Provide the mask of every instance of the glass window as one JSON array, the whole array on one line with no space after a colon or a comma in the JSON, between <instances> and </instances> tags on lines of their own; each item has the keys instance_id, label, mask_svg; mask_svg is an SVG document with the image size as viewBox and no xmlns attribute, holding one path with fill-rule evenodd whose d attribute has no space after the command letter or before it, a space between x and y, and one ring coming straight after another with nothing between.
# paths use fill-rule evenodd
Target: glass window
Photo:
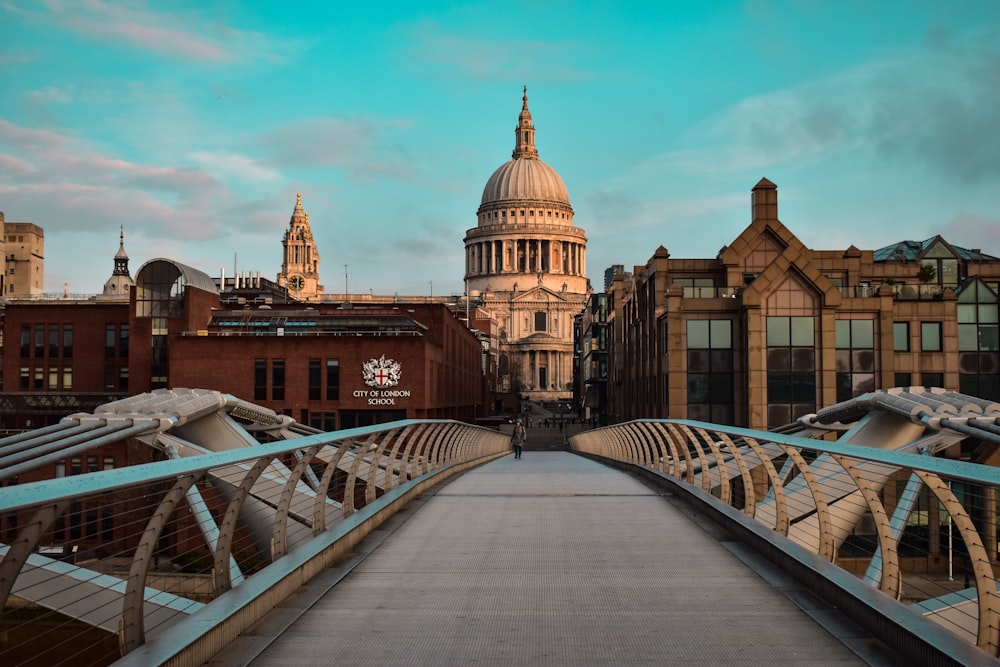
<instances>
[{"instance_id":1,"label":"glass window","mask_svg":"<svg viewBox=\"0 0 1000 667\"><path fill-rule=\"evenodd\" d=\"M105 357L114 357L116 350L115 346L116 340L116 328L115 324L110 323L106 324L105 337Z\"/></svg>"},{"instance_id":2,"label":"glass window","mask_svg":"<svg viewBox=\"0 0 1000 667\"><path fill-rule=\"evenodd\" d=\"M256 359L254 366L254 400L267 400L267 361L264 359Z\"/></svg>"},{"instance_id":3,"label":"glass window","mask_svg":"<svg viewBox=\"0 0 1000 667\"><path fill-rule=\"evenodd\" d=\"M942 351L941 330L941 322L921 322L921 351Z\"/></svg>"},{"instance_id":4,"label":"glass window","mask_svg":"<svg viewBox=\"0 0 1000 667\"><path fill-rule=\"evenodd\" d=\"M119 325L119 344L118 353L120 358L127 358L129 355L129 340L130 336L129 325L128 323L123 323Z\"/></svg>"},{"instance_id":5,"label":"glass window","mask_svg":"<svg viewBox=\"0 0 1000 667\"><path fill-rule=\"evenodd\" d=\"M912 375L909 373L894 373L894 386L899 387L908 387L912 385Z\"/></svg>"},{"instance_id":6,"label":"glass window","mask_svg":"<svg viewBox=\"0 0 1000 667\"><path fill-rule=\"evenodd\" d=\"M63 324L63 338L62 342L63 352L63 358L71 358L73 355L73 324Z\"/></svg>"},{"instance_id":7,"label":"glass window","mask_svg":"<svg viewBox=\"0 0 1000 667\"><path fill-rule=\"evenodd\" d=\"M772 428L789 422L815 410L816 381L815 318L810 316L798 316L792 317L774 316L767 318L767 357L768 427ZM849 343L850 325L838 325L840 336Z\"/></svg>"},{"instance_id":8,"label":"glass window","mask_svg":"<svg viewBox=\"0 0 1000 667\"><path fill-rule=\"evenodd\" d=\"M997 381L1000 359L997 354L1000 336L998 320L997 296L982 282L976 280L969 283L958 293L957 318L957 340L959 352L959 391L992 401L1000 400L1000 386Z\"/></svg>"},{"instance_id":9,"label":"glass window","mask_svg":"<svg viewBox=\"0 0 1000 667\"><path fill-rule=\"evenodd\" d=\"M728 320L710 320L710 334L711 346L714 348L732 348L732 322Z\"/></svg>"},{"instance_id":10,"label":"glass window","mask_svg":"<svg viewBox=\"0 0 1000 667\"><path fill-rule=\"evenodd\" d=\"M688 417L692 419L732 423L734 411L732 325L731 320L688 320L686 324L688 340L687 360L688 364Z\"/></svg>"},{"instance_id":11,"label":"glass window","mask_svg":"<svg viewBox=\"0 0 1000 667\"><path fill-rule=\"evenodd\" d=\"M874 348L874 320L862 320L856 319L851 321L851 348Z\"/></svg>"},{"instance_id":12,"label":"glass window","mask_svg":"<svg viewBox=\"0 0 1000 667\"><path fill-rule=\"evenodd\" d=\"M923 385L925 388L944 387L943 373L923 373L922 375Z\"/></svg>"},{"instance_id":13,"label":"glass window","mask_svg":"<svg viewBox=\"0 0 1000 667\"><path fill-rule=\"evenodd\" d=\"M285 396L285 362L281 359L272 360L272 400L284 400Z\"/></svg>"},{"instance_id":14,"label":"glass window","mask_svg":"<svg viewBox=\"0 0 1000 667\"><path fill-rule=\"evenodd\" d=\"M961 351L974 351L979 349L979 328L974 324L958 324L958 349Z\"/></svg>"},{"instance_id":15,"label":"glass window","mask_svg":"<svg viewBox=\"0 0 1000 667\"><path fill-rule=\"evenodd\" d=\"M339 359L328 359L326 370L326 399L335 401L339 400Z\"/></svg>"},{"instance_id":16,"label":"glass window","mask_svg":"<svg viewBox=\"0 0 1000 667\"><path fill-rule=\"evenodd\" d=\"M321 400L321 359L310 359L308 371L308 400Z\"/></svg>"},{"instance_id":17,"label":"glass window","mask_svg":"<svg viewBox=\"0 0 1000 667\"><path fill-rule=\"evenodd\" d=\"M790 317L791 333L791 345L795 347L806 346L810 347L814 345L814 318L810 316L806 317Z\"/></svg>"},{"instance_id":18,"label":"glass window","mask_svg":"<svg viewBox=\"0 0 1000 667\"><path fill-rule=\"evenodd\" d=\"M60 328L58 324L50 324L48 330L48 356L51 358L57 358L59 354Z\"/></svg>"},{"instance_id":19,"label":"glass window","mask_svg":"<svg viewBox=\"0 0 1000 667\"><path fill-rule=\"evenodd\" d=\"M909 322L894 322L893 326L894 346L894 351L910 351L909 326Z\"/></svg>"},{"instance_id":20,"label":"glass window","mask_svg":"<svg viewBox=\"0 0 1000 667\"><path fill-rule=\"evenodd\" d=\"M706 349L710 347L709 340L709 321L705 320L689 320L687 323L687 345L688 349Z\"/></svg>"},{"instance_id":21,"label":"glass window","mask_svg":"<svg viewBox=\"0 0 1000 667\"><path fill-rule=\"evenodd\" d=\"M851 347L850 342L850 320L835 320L835 347L839 349L847 349Z\"/></svg>"},{"instance_id":22,"label":"glass window","mask_svg":"<svg viewBox=\"0 0 1000 667\"><path fill-rule=\"evenodd\" d=\"M957 285L958 281L958 260L954 259L940 259L940 282L942 285L951 286Z\"/></svg>"},{"instance_id":23,"label":"glass window","mask_svg":"<svg viewBox=\"0 0 1000 667\"><path fill-rule=\"evenodd\" d=\"M791 341L790 335L789 322L787 317L767 317L767 345L773 347L788 346Z\"/></svg>"},{"instance_id":24,"label":"glass window","mask_svg":"<svg viewBox=\"0 0 1000 667\"><path fill-rule=\"evenodd\" d=\"M534 330L541 332L547 331L547 313L543 311L537 311L534 316Z\"/></svg>"}]
</instances>

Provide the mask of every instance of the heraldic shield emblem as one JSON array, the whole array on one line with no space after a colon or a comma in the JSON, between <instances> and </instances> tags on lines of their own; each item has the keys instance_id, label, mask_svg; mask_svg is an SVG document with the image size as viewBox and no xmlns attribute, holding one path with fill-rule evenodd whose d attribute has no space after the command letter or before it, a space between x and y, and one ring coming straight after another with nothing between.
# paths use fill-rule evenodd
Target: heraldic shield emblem
<instances>
[{"instance_id":1,"label":"heraldic shield emblem","mask_svg":"<svg viewBox=\"0 0 1000 667\"><path fill-rule=\"evenodd\" d=\"M392 387L398 384L401 376L401 363L392 359L388 359L383 355L377 359L372 359L362 364L363 368L363 379L366 385L381 388Z\"/></svg>"}]
</instances>

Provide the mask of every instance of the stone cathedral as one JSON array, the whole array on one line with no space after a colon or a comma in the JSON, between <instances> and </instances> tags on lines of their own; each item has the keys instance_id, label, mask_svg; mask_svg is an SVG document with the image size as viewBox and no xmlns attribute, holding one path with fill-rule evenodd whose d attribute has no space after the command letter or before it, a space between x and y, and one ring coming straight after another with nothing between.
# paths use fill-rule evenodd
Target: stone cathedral
<instances>
[{"instance_id":1,"label":"stone cathedral","mask_svg":"<svg viewBox=\"0 0 1000 667\"><path fill-rule=\"evenodd\" d=\"M477 226L468 230L465 237L465 275L468 294L477 295L500 327L499 390L516 392L533 400L549 401L570 398L573 389L573 318L584 308L590 289L586 274L586 233L573 225L573 212L567 188L558 173L539 158L525 86L511 159L499 167L486 182L477 214Z\"/></svg>"}]
</instances>

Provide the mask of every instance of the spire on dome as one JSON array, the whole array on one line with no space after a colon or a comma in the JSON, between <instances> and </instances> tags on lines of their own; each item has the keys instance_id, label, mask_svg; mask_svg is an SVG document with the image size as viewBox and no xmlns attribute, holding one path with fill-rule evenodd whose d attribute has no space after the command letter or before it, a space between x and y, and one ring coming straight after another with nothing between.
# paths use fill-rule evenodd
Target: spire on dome
<instances>
[{"instance_id":1,"label":"spire on dome","mask_svg":"<svg viewBox=\"0 0 1000 667\"><path fill-rule=\"evenodd\" d=\"M528 98L525 84L523 90L522 105L522 109L519 115L518 125L515 129L515 148L512 154L513 159L538 159L538 152L535 146L535 142L534 137L535 129L532 123L532 119L531 114L528 108Z\"/></svg>"},{"instance_id":2,"label":"spire on dome","mask_svg":"<svg viewBox=\"0 0 1000 667\"><path fill-rule=\"evenodd\" d=\"M119 260L123 259L127 261L129 259L127 254L124 248L124 242L123 225L121 225L120 230L120 246L118 251L115 256L115 260ZM127 274L127 268L126 271Z\"/></svg>"},{"instance_id":3,"label":"spire on dome","mask_svg":"<svg viewBox=\"0 0 1000 667\"><path fill-rule=\"evenodd\" d=\"M121 224L119 238L119 248L114 257L114 269L112 275L105 283L103 293L97 298L115 300L127 299L134 284L129 271L129 258L124 248L124 228Z\"/></svg>"}]
</instances>

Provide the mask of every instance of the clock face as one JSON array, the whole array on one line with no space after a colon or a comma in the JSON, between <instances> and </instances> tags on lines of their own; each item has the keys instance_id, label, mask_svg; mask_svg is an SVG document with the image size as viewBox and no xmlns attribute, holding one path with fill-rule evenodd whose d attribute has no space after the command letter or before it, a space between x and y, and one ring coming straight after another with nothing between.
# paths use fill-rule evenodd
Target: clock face
<instances>
[{"instance_id":1,"label":"clock face","mask_svg":"<svg viewBox=\"0 0 1000 667\"><path fill-rule=\"evenodd\" d=\"M304 283L304 279L300 276L296 275L289 278L289 285L291 289L297 291L302 289Z\"/></svg>"}]
</instances>

